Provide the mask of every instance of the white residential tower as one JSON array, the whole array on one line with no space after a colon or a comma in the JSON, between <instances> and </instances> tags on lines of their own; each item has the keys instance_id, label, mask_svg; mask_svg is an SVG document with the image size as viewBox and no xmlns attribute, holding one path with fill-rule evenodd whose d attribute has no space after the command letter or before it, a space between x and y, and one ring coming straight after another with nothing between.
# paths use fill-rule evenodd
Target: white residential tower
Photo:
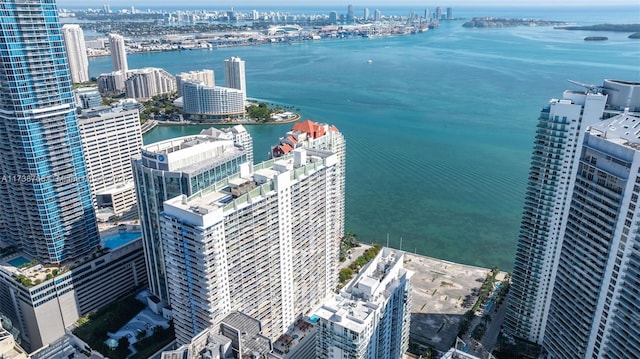
<instances>
[{"instance_id":1,"label":"white residential tower","mask_svg":"<svg viewBox=\"0 0 640 359\"><path fill-rule=\"evenodd\" d=\"M300 317L305 315L336 287L337 279L337 266L339 243L343 230L341 219L344 198L340 183L342 171L338 155L331 151L299 148L288 155L256 165L253 169L243 168L240 172L190 197L180 196L165 202L161 228L165 253L169 292L178 342L185 343L220 317L235 309L262 321L264 335L274 340L282 334Z\"/></svg>"},{"instance_id":2,"label":"white residential tower","mask_svg":"<svg viewBox=\"0 0 640 359\"><path fill-rule=\"evenodd\" d=\"M116 34L109 34L109 46L110 50L113 69L114 72L119 71L125 72L128 71L128 66L126 53L125 46L125 41L123 36Z\"/></svg>"},{"instance_id":3,"label":"white residential tower","mask_svg":"<svg viewBox=\"0 0 640 359\"><path fill-rule=\"evenodd\" d=\"M245 67L245 62L238 57L232 57L224 61L225 73L225 77L226 87L236 89L242 91L243 95L243 101L246 101L246 90Z\"/></svg>"},{"instance_id":4,"label":"white residential tower","mask_svg":"<svg viewBox=\"0 0 640 359\"><path fill-rule=\"evenodd\" d=\"M106 108L96 114L83 113L80 118L79 124L83 147L84 156L91 188L93 204L97 211L98 219L106 220L113 217L134 216L137 210L131 158L140 156L142 144L142 137L138 110L127 110Z\"/></svg>"},{"instance_id":5,"label":"white residential tower","mask_svg":"<svg viewBox=\"0 0 640 359\"><path fill-rule=\"evenodd\" d=\"M180 73L175 76L176 80L176 84L178 95L181 96L182 94L182 83L189 80L198 81L203 83L207 86L215 87L215 79L214 70L204 69L203 70L195 71L184 72Z\"/></svg>"},{"instance_id":6,"label":"white residential tower","mask_svg":"<svg viewBox=\"0 0 640 359\"><path fill-rule=\"evenodd\" d=\"M236 134L232 133L229 137L220 135L215 131L198 135L181 137L146 145L142 149L140 158L134 159L133 164L138 205L151 293L166 305L170 304L166 276L163 244L160 237L160 217L164 201L183 194L190 196L238 172L243 164L251 165L249 148L245 149L242 145L251 140L249 134L240 126L235 126Z\"/></svg>"},{"instance_id":7,"label":"white residential tower","mask_svg":"<svg viewBox=\"0 0 640 359\"><path fill-rule=\"evenodd\" d=\"M603 86L585 85L586 91L566 91L561 100L552 100L540 115L532 160L524 212L509 298L505 329L513 335L541 344L544 358L615 358L640 356L640 317L636 314L640 307L637 300L638 278L640 274L640 247L637 236L640 212L637 208L640 189L640 83L611 80L605 80Z\"/></svg>"},{"instance_id":8,"label":"white residential tower","mask_svg":"<svg viewBox=\"0 0 640 359\"><path fill-rule=\"evenodd\" d=\"M62 32L64 39L65 47L67 54L71 76L73 83L81 83L90 81L89 75L88 59L84 36L82 28L76 24L66 24L62 26Z\"/></svg>"}]
</instances>

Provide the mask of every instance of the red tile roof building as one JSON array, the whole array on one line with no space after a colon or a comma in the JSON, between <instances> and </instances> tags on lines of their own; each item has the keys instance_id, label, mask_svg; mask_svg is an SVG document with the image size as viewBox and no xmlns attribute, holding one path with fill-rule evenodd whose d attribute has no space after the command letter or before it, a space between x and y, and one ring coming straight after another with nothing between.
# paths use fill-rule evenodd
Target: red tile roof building
<instances>
[{"instance_id":1,"label":"red tile roof building","mask_svg":"<svg viewBox=\"0 0 640 359\"><path fill-rule=\"evenodd\" d=\"M342 201L340 205L339 211L342 215L338 224L339 229L344 235L344 197L345 191L346 145L344 137L341 133L335 126L316 122L310 120L306 120L294 124L291 130L286 133L284 137L280 138L279 144L272 148L271 155L274 158L280 157L287 154L297 148L303 148L334 152L338 157L341 174L339 177L341 181L339 188L341 192Z\"/></svg>"}]
</instances>

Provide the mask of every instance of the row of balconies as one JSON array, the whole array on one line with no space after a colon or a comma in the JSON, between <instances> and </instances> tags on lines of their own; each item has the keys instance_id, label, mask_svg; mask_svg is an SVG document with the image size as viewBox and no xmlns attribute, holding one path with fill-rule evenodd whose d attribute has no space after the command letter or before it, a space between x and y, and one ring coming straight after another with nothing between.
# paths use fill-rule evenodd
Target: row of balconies
<instances>
[{"instance_id":1,"label":"row of balconies","mask_svg":"<svg viewBox=\"0 0 640 359\"><path fill-rule=\"evenodd\" d=\"M583 194L589 196L593 198L600 198L609 200L611 204L608 207L617 209L621 200L621 196L612 191L602 187L598 186L591 182L586 181L581 178L577 178L574 184L574 188L579 188Z\"/></svg>"},{"instance_id":2,"label":"row of balconies","mask_svg":"<svg viewBox=\"0 0 640 359\"><path fill-rule=\"evenodd\" d=\"M588 254L592 255L589 258L593 261L598 260L596 259L604 260L608 257L610 242L610 238L604 234L593 231L592 228L580 226L573 221L569 221L567 224L567 229L563 245L572 245L574 250L579 248L584 250L582 254L586 256ZM602 264L603 268L604 270L604 264Z\"/></svg>"},{"instance_id":3,"label":"row of balconies","mask_svg":"<svg viewBox=\"0 0 640 359\"><path fill-rule=\"evenodd\" d=\"M603 212L594 211L593 209L598 207L593 207L581 205L574 203L571 207L569 212L570 214L570 221L572 218L575 220L581 221L582 223L586 222L591 225L592 231L596 232L596 229L600 231L608 233L612 233L614 229L615 223L615 214L611 213L614 217L607 218L600 214Z\"/></svg>"}]
</instances>

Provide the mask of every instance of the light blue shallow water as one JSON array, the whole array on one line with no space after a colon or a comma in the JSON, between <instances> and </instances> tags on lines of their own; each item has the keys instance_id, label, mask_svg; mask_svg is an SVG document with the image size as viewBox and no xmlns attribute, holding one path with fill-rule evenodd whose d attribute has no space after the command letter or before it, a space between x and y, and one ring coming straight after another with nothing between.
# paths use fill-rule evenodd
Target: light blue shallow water
<instances>
[{"instance_id":1,"label":"light blue shallow water","mask_svg":"<svg viewBox=\"0 0 640 359\"><path fill-rule=\"evenodd\" d=\"M346 229L358 234L363 241L385 243L388 232L391 245L410 251L454 261L488 267L496 265L509 271L512 266L535 127L540 110L552 98L560 97L565 89L579 89L566 80L598 84L605 78L640 81L640 41L628 39L626 33L605 33L609 40L602 42L584 42L584 36L603 34L584 31L555 30L549 27L526 27L495 29L465 29L461 21L444 22L438 29L415 35L389 38L327 41L282 45L131 55L128 62L131 68L150 66L162 67L172 73L205 68L214 69L217 84L224 85L223 60L231 56L240 56L246 63L248 96L298 107L304 118L335 124L347 138L347 208ZM513 16L573 21L586 24L640 22L640 9L587 9L579 10L501 9L454 12L456 16ZM265 159L269 148L291 125L250 126L256 159ZM198 127L158 127L144 137L146 143L176 136L200 132ZM90 60L92 76L110 70L110 61L107 57Z\"/></svg>"}]
</instances>

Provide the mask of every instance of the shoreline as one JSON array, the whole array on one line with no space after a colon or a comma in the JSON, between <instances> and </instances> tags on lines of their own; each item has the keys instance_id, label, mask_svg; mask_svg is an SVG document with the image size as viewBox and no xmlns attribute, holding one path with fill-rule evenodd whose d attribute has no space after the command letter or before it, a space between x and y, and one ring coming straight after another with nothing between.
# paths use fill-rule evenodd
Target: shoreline
<instances>
[{"instance_id":1,"label":"shoreline","mask_svg":"<svg viewBox=\"0 0 640 359\"><path fill-rule=\"evenodd\" d=\"M207 50L211 51L216 49L271 45L279 45L310 42L320 42L336 40L346 40L370 38L382 38L421 34L439 27L439 22L430 21L423 23L408 23L397 21L389 21L376 24L372 23L366 24L334 25L326 25L322 28L300 29L297 33L275 34L265 33L266 30L251 30L252 37L244 36L243 32L223 32L222 35L216 34L210 36L188 41L181 40L177 43L164 43L151 45L144 43L156 35L148 34L135 37L130 34L124 34L125 37L134 38L133 45L137 43L138 47L130 48L128 54L137 54L180 51ZM87 55L91 58L110 56L104 48ZM184 37L192 35L198 35L209 34L206 32L185 32L177 35ZM464 18L451 18L442 21L453 21L464 20ZM102 33L95 38L105 37Z\"/></svg>"},{"instance_id":2,"label":"shoreline","mask_svg":"<svg viewBox=\"0 0 640 359\"><path fill-rule=\"evenodd\" d=\"M157 124L157 126L196 126L219 125L277 125L284 124L293 123L299 120L302 116L296 112L293 117L289 119L278 121L261 122L257 122L254 120L250 120L250 122L244 121L204 121L200 122L190 121L164 121L154 120Z\"/></svg>"},{"instance_id":3,"label":"shoreline","mask_svg":"<svg viewBox=\"0 0 640 359\"><path fill-rule=\"evenodd\" d=\"M345 40L363 39L388 38L401 36L414 35L425 32L425 31L415 33L397 33L386 35L382 35L366 37L352 35L352 36L330 38L316 39L294 39L270 42L268 41L255 42L253 43L247 42L232 44L224 44L212 45L212 47L192 48L171 48L163 49L141 50L134 51L127 53L127 55L148 54L170 52L195 51L213 51L217 49L233 48L238 47L254 47L274 45L290 45L307 42L321 42L339 40ZM87 54L88 58L93 58L110 57L110 54L104 54Z\"/></svg>"}]
</instances>

